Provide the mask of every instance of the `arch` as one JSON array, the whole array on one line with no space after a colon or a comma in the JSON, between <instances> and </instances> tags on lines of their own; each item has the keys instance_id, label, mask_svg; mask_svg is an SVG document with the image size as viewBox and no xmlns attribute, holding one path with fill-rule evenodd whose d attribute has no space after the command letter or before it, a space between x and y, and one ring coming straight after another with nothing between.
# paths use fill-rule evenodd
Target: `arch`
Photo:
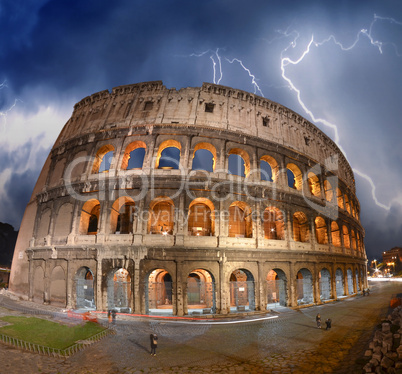
<instances>
[{"instance_id":1,"label":"arch","mask_svg":"<svg viewBox=\"0 0 402 374\"><path fill-rule=\"evenodd\" d=\"M344 198L345 204L345 208L348 213L351 214L351 211L349 198L347 194L345 192Z\"/></svg>"},{"instance_id":2,"label":"arch","mask_svg":"<svg viewBox=\"0 0 402 374\"><path fill-rule=\"evenodd\" d=\"M331 184L328 180L324 180L324 190L326 201L331 202L333 200L334 192Z\"/></svg>"},{"instance_id":3,"label":"arch","mask_svg":"<svg viewBox=\"0 0 402 374\"><path fill-rule=\"evenodd\" d=\"M215 209L213 203L209 199L203 198L197 198L190 203L188 217L188 229L189 235L194 236L215 236Z\"/></svg>"},{"instance_id":4,"label":"arch","mask_svg":"<svg viewBox=\"0 0 402 374\"><path fill-rule=\"evenodd\" d=\"M79 234L84 235L96 235L99 227L100 205L99 201L95 199L91 199L84 203L81 212L79 231Z\"/></svg>"},{"instance_id":5,"label":"arch","mask_svg":"<svg viewBox=\"0 0 402 374\"><path fill-rule=\"evenodd\" d=\"M60 236L66 236L70 234L73 215L73 205L69 203L64 203L59 209L57 214L56 219L54 230L54 235L55 237Z\"/></svg>"},{"instance_id":6,"label":"arch","mask_svg":"<svg viewBox=\"0 0 402 374\"><path fill-rule=\"evenodd\" d=\"M341 192L340 188L336 188L337 203L339 208L342 209L344 209L344 203L342 191Z\"/></svg>"},{"instance_id":7,"label":"arch","mask_svg":"<svg viewBox=\"0 0 402 374\"><path fill-rule=\"evenodd\" d=\"M107 277L107 300L108 310L114 310L121 313L131 313L132 292L131 291L131 278L129 273L125 268L113 269L115 270L110 271Z\"/></svg>"},{"instance_id":8,"label":"arch","mask_svg":"<svg viewBox=\"0 0 402 374\"><path fill-rule=\"evenodd\" d=\"M41 215L38 229L37 234L37 238L42 238L46 237L49 233L49 229L51 216L51 209L47 209L43 211Z\"/></svg>"},{"instance_id":9,"label":"arch","mask_svg":"<svg viewBox=\"0 0 402 374\"><path fill-rule=\"evenodd\" d=\"M355 231L352 228L351 232L351 236L350 234L351 240L351 247L353 250L357 250L357 246L356 235Z\"/></svg>"},{"instance_id":10,"label":"arch","mask_svg":"<svg viewBox=\"0 0 402 374\"><path fill-rule=\"evenodd\" d=\"M320 181L317 175L312 172L309 172L308 175L308 182L309 190L312 195L316 197L320 197L321 193L321 190Z\"/></svg>"},{"instance_id":11,"label":"arch","mask_svg":"<svg viewBox=\"0 0 402 374\"><path fill-rule=\"evenodd\" d=\"M52 271L51 275L50 288L50 300L51 304L57 305L65 307L67 301L66 280L65 273L64 269L60 266L55 266Z\"/></svg>"},{"instance_id":12,"label":"arch","mask_svg":"<svg viewBox=\"0 0 402 374\"><path fill-rule=\"evenodd\" d=\"M282 211L275 207L271 207L267 207L264 211L263 216L264 238L272 240L285 240L285 225Z\"/></svg>"},{"instance_id":13,"label":"arch","mask_svg":"<svg viewBox=\"0 0 402 374\"><path fill-rule=\"evenodd\" d=\"M266 278L267 290L267 304L266 309L272 309L279 304L281 306L287 306L287 278L285 272L280 269L276 268L269 271Z\"/></svg>"},{"instance_id":14,"label":"arch","mask_svg":"<svg viewBox=\"0 0 402 374\"><path fill-rule=\"evenodd\" d=\"M44 271L42 267L38 265L35 269L34 273L33 286L33 301L43 303L45 299L44 278Z\"/></svg>"},{"instance_id":15,"label":"arch","mask_svg":"<svg viewBox=\"0 0 402 374\"><path fill-rule=\"evenodd\" d=\"M254 278L252 274L249 270L243 269L236 269L231 273L230 278L230 309L232 312L245 311L251 311L255 310Z\"/></svg>"},{"instance_id":16,"label":"arch","mask_svg":"<svg viewBox=\"0 0 402 374\"><path fill-rule=\"evenodd\" d=\"M247 178L250 172L250 159L249 155L245 150L238 148L233 148L228 152L229 162L231 159L230 155L236 155L240 157L243 161L244 165L244 175ZM242 165L237 165L236 164L237 168L232 168L233 170L229 167L228 173L231 174L242 176L239 172L238 167ZM235 158L237 162L236 163L239 161Z\"/></svg>"},{"instance_id":17,"label":"arch","mask_svg":"<svg viewBox=\"0 0 402 374\"><path fill-rule=\"evenodd\" d=\"M348 249L350 249L350 239L348 227L345 225L342 226L343 239L344 247Z\"/></svg>"},{"instance_id":18,"label":"arch","mask_svg":"<svg viewBox=\"0 0 402 374\"><path fill-rule=\"evenodd\" d=\"M111 162L115 148L111 145L110 144L102 146L97 152L93 163L92 171L92 174L94 174L102 172L108 172L110 167Z\"/></svg>"},{"instance_id":19,"label":"arch","mask_svg":"<svg viewBox=\"0 0 402 374\"><path fill-rule=\"evenodd\" d=\"M166 197L158 197L151 202L150 207L148 224L148 228L147 232L151 234L172 235L174 226L174 206L173 202L170 198Z\"/></svg>"},{"instance_id":20,"label":"arch","mask_svg":"<svg viewBox=\"0 0 402 374\"><path fill-rule=\"evenodd\" d=\"M146 148L146 144L142 141L134 141L127 146L123 155L121 166L121 170L138 169L142 169Z\"/></svg>"},{"instance_id":21,"label":"arch","mask_svg":"<svg viewBox=\"0 0 402 374\"><path fill-rule=\"evenodd\" d=\"M84 173L87 163L89 157L87 156L87 152L85 151L81 151L75 155L74 159L71 163L76 163L77 161L75 160L81 159L81 162L77 163L73 169L71 170L70 179L73 180L77 178L80 178L83 173Z\"/></svg>"},{"instance_id":22,"label":"arch","mask_svg":"<svg viewBox=\"0 0 402 374\"><path fill-rule=\"evenodd\" d=\"M303 180L302 172L301 171L299 167L292 163L288 163L286 167L287 168L288 184L289 187L300 191L302 190Z\"/></svg>"},{"instance_id":23,"label":"arch","mask_svg":"<svg viewBox=\"0 0 402 374\"><path fill-rule=\"evenodd\" d=\"M89 267L83 266L77 270L75 277L76 291L76 308L79 309L92 309L90 310L96 309L94 295L94 277L93 273Z\"/></svg>"},{"instance_id":24,"label":"arch","mask_svg":"<svg viewBox=\"0 0 402 374\"><path fill-rule=\"evenodd\" d=\"M229 210L229 237L239 237L252 238L252 212L249 206L245 203L241 201L235 201L230 205Z\"/></svg>"},{"instance_id":25,"label":"arch","mask_svg":"<svg viewBox=\"0 0 402 374\"><path fill-rule=\"evenodd\" d=\"M275 182L277 182L279 171L279 167L277 162L273 157L268 155L265 155L260 158L260 166L261 180L265 180ZM267 171L263 166L263 162L267 164L268 164L268 166Z\"/></svg>"},{"instance_id":26,"label":"arch","mask_svg":"<svg viewBox=\"0 0 402 374\"><path fill-rule=\"evenodd\" d=\"M216 313L215 286L215 281L213 275L208 271L200 268L192 271L188 274L187 281L187 303L188 309L197 310L202 313Z\"/></svg>"},{"instance_id":27,"label":"arch","mask_svg":"<svg viewBox=\"0 0 402 374\"><path fill-rule=\"evenodd\" d=\"M62 158L62 159L57 161L56 165L55 165L49 181L49 186L53 186L58 185L63 177L65 167L66 163L66 158Z\"/></svg>"},{"instance_id":28,"label":"arch","mask_svg":"<svg viewBox=\"0 0 402 374\"><path fill-rule=\"evenodd\" d=\"M303 268L298 271L296 278L297 286L297 304L300 305L310 304L314 302L313 289L313 279L311 271L306 268Z\"/></svg>"},{"instance_id":29,"label":"arch","mask_svg":"<svg viewBox=\"0 0 402 374\"><path fill-rule=\"evenodd\" d=\"M336 288L336 295L337 297L341 297L344 296L344 286L343 271L339 268L338 267L335 274Z\"/></svg>"},{"instance_id":30,"label":"arch","mask_svg":"<svg viewBox=\"0 0 402 374\"><path fill-rule=\"evenodd\" d=\"M294 241L301 242L309 242L309 225L307 217L303 212L296 212L293 216L293 233Z\"/></svg>"},{"instance_id":31,"label":"arch","mask_svg":"<svg viewBox=\"0 0 402 374\"><path fill-rule=\"evenodd\" d=\"M351 268L349 268L347 269L347 273L348 291L349 295L356 293L354 292L353 277L353 273Z\"/></svg>"},{"instance_id":32,"label":"arch","mask_svg":"<svg viewBox=\"0 0 402 374\"><path fill-rule=\"evenodd\" d=\"M215 171L217 157L217 153L216 149L212 144L205 142L201 142L196 145L194 149L193 157L192 170L204 170L212 172Z\"/></svg>"},{"instance_id":33,"label":"arch","mask_svg":"<svg viewBox=\"0 0 402 374\"><path fill-rule=\"evenodd\" d=\"M182 149L181 143L172 139L164 141L159 146L156 158L155 169L159 169L163 168L178 169L179 167L181 152L181 147ZM171 148L173 149L175 148L180 152L177 156L176 152L171 156L164 151Z\"/></svg>"},{"instance_id":34,"label":"arch","mask_svg":"<svg viewBox=\"0 0 402 374\"><path fill-rule=\"evenodd\" d=\"M332 244L336 247L341 247L342 245L341 239L341 235L339 227L337 223L338 222L332 221L331 224L331 234Z\"/></svg>"},{"instance_id":35,"label":"arch","mask_svg":"<svg viewBox=\"0 0 402 374\"><path fill-rule=\"evenodd\" d=\"M319 273L320 299L324 301L327 300L331 299L331 275L328 269L324 268Z\"/></svg>"},{"instance_id":36,"label":"arch","mask_svg":"<svg viewBox=\"0 0 402 374\"><path fill-rule=\"evenodd\" d=\"M135 215L135 203L133 199L129 197L124 196L115 200L112 206L110 218L110 223L111 233L128 234L133 232L133 228Z\"/></svg>"},{"instance_id":37,"label":"arch","mask_svg":"<svg viewBox=\"0 0 402 374\"><path fill-rule=\"evenodd\" d=\"M316 239L318 244L328 244L328 238L327 225L325 221L322 217L316 217L315 220L315 229Z\"/></svg>"},{"instance_id":38,"label":"arch","mask_svg":"<svg viewBox=\"0 0 402 374\"><path fill-rule=\"evenodd\" d=\"M145 284L146 282L145 299L145 306L146 314L151 314L161 312L173 314L173 284L171 275L164 269L159 268L150 272L146 277Z\"/></svg>"}]
</instances>

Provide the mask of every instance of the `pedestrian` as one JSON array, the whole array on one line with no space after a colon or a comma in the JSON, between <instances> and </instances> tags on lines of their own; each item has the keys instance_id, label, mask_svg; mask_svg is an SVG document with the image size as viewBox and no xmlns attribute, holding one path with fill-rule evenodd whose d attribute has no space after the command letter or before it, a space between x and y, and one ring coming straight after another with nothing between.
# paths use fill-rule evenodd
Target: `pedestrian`
<instances>
[{"instance_id":1,"label":"pedestrian","mask_svg":"<svg viewBox=\"0 0 402 374\"><path fill-rule=\"evenodd\" d=\"M325 322L326 324L326 330L327 330L331 329L331 325L332 321L329 317Z\"/></svg>"},{"instance_id":2,"label":"pedestrian","mask_svg":"<svg viewBox=\"0 0 402 374\"><path fill-rule=\"evenodd\" d=\"M112 315L111 310L108 310L108 315L107 313L108 319L109 326L112 322Z\"/></svg>"},{"instance_id":3,"label":"pedestrian","mask_svg":"<svg viewBox=\"0 0 402 374\"><path fill-rule=\"evenodd\" d=\"M154 333L150 334L151 351L151 356L156 356L156 350L158 342L157 343L158 338L157 334L152 334Z\"/></svg>"},{"instance_id":4,"label":"pedestrian","mask_svg":"<svg viewBox=\"0 0 402 374\"><path fill-rule=\"evenodd\" d=\"M114 310L113 309L111 313L112 315L112 321L114 322L112 322L114 326L116 319L116 311Z\"/></svg>"},{"instance_id":5,"label":"pedestrian","mask_svg":"<svg viewBox=\"0 0 402 374\"><path fill-rule=\"evenodd\" d=\"M321 328L321 318L320 314L317 314L316 318L317 328Z\"/></svg>"},{"instance_id":6,"label":"pedestrian","mask_svg":"<svg viewBox=\"0 0 402 374\"><path fill-rule=\"evenodd\" d=\"M365 296L366 292L364 288L363 291L363 296Z\"/></svg>"}]
</instances>

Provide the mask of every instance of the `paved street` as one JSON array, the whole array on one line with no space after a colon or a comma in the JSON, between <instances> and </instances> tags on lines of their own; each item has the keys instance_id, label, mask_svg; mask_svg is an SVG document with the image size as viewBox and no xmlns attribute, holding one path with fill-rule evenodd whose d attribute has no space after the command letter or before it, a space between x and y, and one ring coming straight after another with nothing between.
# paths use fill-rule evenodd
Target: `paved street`
<instances>
[{"instance_id":1,"label":"paved street","mask_svg":"<svg viewBox=\"0 0 402 374\"><path fill-rule=\"evenodd\" d=\"M358 296L320 306L316 306L295 311L285 308L278 313L256 316L254 320L239 319L237 324L232 320L224 319L218 323L187 322L172 320L160 320L144 318L132 318L118 319L116 327L116 335L110 336L67 359L57 359L20 351L0 344L0 373L62 373L109 373L217 373L362 373L362 359L375 327L383 317L387 315L391 295L402 292L402 284L398 282L383 282L370 285L372 291L369 297ZM331 330L317 329L315 319L316 313L320 313L323 321L329 317L333 320ZM150 332L156 332L159 337L157 356L150 356L149 338ZM16 313L4 308L0 308L0 315Z\"/></svg>"}]
</instances>

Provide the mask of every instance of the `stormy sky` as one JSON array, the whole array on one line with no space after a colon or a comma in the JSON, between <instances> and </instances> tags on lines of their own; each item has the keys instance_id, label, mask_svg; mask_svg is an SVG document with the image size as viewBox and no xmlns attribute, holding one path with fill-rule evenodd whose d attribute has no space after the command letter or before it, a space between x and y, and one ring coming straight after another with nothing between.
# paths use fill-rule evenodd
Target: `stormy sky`
<instances>
[{"instance_id":1,"label":"stormy sky","mask_svg":"<svg viewBox=\"0 0 402 374\"><path fill-rule=\"evenodd\" d=\"M313 1L227 0L179 1L171 0L34 0L0 0L0 222L10 223L18 230L25 207L44 161L62 127L71 115L74 103L93 93L121 85L161 79L168 88L193 86L198 87L204 82L212 82L254 92L290 108L314 123L336 142L346 155L354 171L366 235L364 240L369 258L380 257L381 252L402 244L402 120L402 5L400 0Z\"/></svg>"}]
</instances>

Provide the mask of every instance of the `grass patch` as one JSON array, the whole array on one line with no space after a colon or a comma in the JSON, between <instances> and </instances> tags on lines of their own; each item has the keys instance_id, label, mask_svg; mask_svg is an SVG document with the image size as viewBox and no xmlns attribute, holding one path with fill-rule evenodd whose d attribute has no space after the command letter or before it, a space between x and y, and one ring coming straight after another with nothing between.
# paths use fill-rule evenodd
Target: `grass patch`
<instances>
[{"instance_id":1,"label":"grass patch","mask_svg":"<svg viewBox=\"0 0 402 374\"><path fill-rule=\"evenodd\" d=\"M0 328L0 334L2 334L32 343L58 349L64 349L72 345L79 340L84 340L104 330L106 328L98 324L91 322L87 322L83 325L67 326L55 322L33 317L8 316L0 318L0 319L11 324Z\"/></svg>"}]
</instances>

